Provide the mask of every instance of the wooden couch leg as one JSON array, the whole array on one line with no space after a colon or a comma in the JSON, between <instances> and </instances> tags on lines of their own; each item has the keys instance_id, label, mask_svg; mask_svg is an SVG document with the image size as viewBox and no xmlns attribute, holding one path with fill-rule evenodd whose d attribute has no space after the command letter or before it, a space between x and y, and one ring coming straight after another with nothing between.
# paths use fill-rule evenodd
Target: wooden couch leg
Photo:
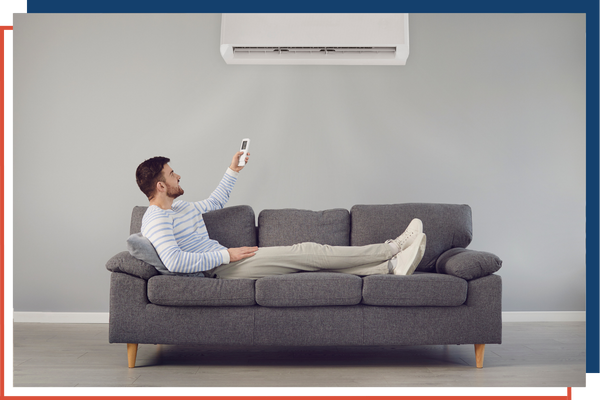
<instances>
[{"instance_id":1,"label":"wooden couch leg","mask_svg":"<svg viewBox=\"0 0 600 400\"><path fill-rule=\"evenodd\" d=\"M476 363L477 368L483 368L483 364L485 348L485 344L476 344L474 345L475 349Z\"/></svg>"},{"instance_id":2,"label":"wooden couch leg","mask_svg":"<svg viewBox=\"0 0 600 400\"><path fill-rule=\"evenodd\" d=\"M136 355L137 357L138 344L128 343L127 344L128 364L129 368L133 368L135 367Z\"/></svg>"}]
</instances>

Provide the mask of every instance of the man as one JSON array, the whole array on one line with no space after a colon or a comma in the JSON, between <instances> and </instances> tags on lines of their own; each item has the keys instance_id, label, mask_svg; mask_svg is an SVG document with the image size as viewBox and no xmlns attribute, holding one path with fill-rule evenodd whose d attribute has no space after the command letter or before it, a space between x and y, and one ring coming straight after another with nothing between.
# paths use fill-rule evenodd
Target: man
<instances>
[{"instance_id":1,"label":"man","mask_svg":"<svg viewBox=\"0 0 600 400\"><path fill-rule=\"evenodd\" d=\"M385 243L362 246L331 246L312 243L303 243L291 246L257 248L253 247L227 248L209 238L202 216L206 212L223 208L228 200L239 173L244 167L238 166L238 161L243 152L238 152L234 156L230 165L218 186L208 199L193 203L177 200L184 192L179 183L181 178L169 165L170 159L163 157L156 157L146 160L137 167L136 180L140 189L149 198L149 206L142 220L141 234L150 240L167 269L173 273L190 274L201 272L210 277L224 279L256 279L266 276L305 271L327 271L348 273L361 276L392 273L399 275L411 275L425 252L426 240L421 221L415 218L402 235ZM249 152L246 157L246 166L249 159Z\"/></svg>"}]
</instances>

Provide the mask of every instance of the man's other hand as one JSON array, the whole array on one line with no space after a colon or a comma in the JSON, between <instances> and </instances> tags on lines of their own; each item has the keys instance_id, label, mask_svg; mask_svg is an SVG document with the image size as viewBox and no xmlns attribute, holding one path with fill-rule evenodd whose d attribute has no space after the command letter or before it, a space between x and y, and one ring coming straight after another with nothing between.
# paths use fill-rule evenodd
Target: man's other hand
<instances>
[{"instance_id":1,"label":"man's other hand","mask_svg":"<svg viewBox=\"0 0 600 400\"><path fill-rule=\"evenodd\" d=\"M258 250L258 247L241 247L239 248L230 248L226 250L229 252L230 258L230 262L234 262L237 261L254 256L255 255L257 250Z\"/></svg>"},{"instance_id":2,"label":"man's other hand","mask_svg":"<svg viewBox=\"0 0 600 400\"><path fill-rule=\"evenodd\" d=\"M231 164L229 168L234 171L236 172L240 172L244 167L245 166L238 166L239 161L239 157L243 154L243 151L238 151L233 157ZM246 166L247 164L249 159L250 153L247 153L247 154L245 158Z\"/></svg>"}]
</instances>

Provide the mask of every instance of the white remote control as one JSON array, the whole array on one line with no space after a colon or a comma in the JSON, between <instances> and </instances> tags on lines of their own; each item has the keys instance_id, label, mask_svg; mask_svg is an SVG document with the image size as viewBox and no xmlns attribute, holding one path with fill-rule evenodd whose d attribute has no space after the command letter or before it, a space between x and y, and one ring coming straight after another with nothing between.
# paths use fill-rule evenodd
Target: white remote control
<instances>
[{"instance_id":1,"label":"white remote control","mask_svg":"<svg viewBox=\"0 0 600 400\"><path fill-rule=\"evenodd\" d=\"M243 139L239 150L245 152L240 156L238 166L245 166L246 162L245 158L246 158L249 149L250 139L248 138L244 138L246 139Z\"/></svg>"}]
</instances>

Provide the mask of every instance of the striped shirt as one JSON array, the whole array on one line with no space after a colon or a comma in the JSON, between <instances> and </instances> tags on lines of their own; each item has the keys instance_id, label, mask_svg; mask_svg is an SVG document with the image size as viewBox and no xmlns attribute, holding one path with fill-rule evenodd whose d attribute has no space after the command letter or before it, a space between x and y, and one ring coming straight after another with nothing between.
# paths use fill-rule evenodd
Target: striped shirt
<instances>
[{"instance_id":1,"label":"striped shirt","mask_svg":"<svg viewBox=\"0 0 600 400\"><path fill-rule=\"evenodd\" d=\"M239 174L228 169L218 186L208 199L193 203L182 201L174 201L171 210L165 210L153 205L148 208L143 217L141 231L143 235L150 240L166 268L171 272L188 274L212 269L220 265L229 263L230 259L226 248L216 241L209 238L202 216L206 212L223 208L227 201Z\"/></svg>"}]
</instances>

